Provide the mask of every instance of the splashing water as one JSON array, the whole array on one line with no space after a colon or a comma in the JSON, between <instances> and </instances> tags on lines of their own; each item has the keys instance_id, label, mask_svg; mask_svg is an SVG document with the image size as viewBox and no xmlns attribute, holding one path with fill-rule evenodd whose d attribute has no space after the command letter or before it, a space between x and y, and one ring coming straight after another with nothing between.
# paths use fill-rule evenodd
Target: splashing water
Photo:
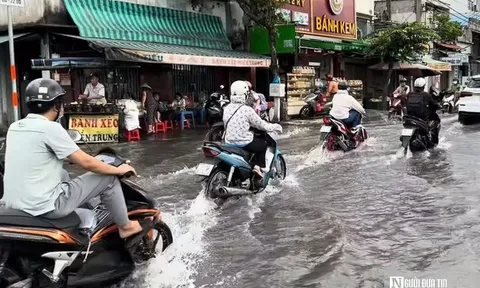
<instances>
[{"instance_id":1,"label":"splashing water","mask_svg":"<svg viewBox=\"0 0 480 288\"><path fill-rule=\"evenodd\" d=\"M173 214L167 213L163 215L164 220L172 230L174 241L172 245L165 250L162 255L158 250L158 257L150 261L147 268L143 270L139 270L133 278L144 279L147 281L140 287L179 287L180 282L182 287L194 287L194 277L196 274L196 267L202 263L202 259L205 258L206 243L202 240L207 230L213 227L217 223L215 209L216 205L211 201L205 197L202 191L191 204L188 210L183 213L174 212Z\"/></svg>"}]
</instances>

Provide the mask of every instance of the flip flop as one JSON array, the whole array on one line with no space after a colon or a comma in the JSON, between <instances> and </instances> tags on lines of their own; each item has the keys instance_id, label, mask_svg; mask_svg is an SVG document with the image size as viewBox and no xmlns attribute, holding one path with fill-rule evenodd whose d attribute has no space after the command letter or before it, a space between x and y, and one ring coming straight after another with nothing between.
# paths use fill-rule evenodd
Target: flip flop
<instances>
[{"instance_id":1,"label":"flip flop","mask_svg":"<svg viewBox=\"0 0 480 288\"><path fill-rule=\"evenodd\" d=\"M127 250L131 248L135 245L151 230L152 230L155 225L155 221L149 220L150 219L146 219L139 221L139 222L142 228L142 231L138 232L138 233L125 238L125 247Z\"/></svg>"},{"instance_id":2,"label":"flip flop","mask_svg":"<svg viewBox=\"0 0 480 288\"><path fill-rule=\"evenodd\" d=\"M263 179L264 177L264 176L263 172L259 169L253 169L253 172L259 176L259 177Z\"/></svg>"}]
</instances>

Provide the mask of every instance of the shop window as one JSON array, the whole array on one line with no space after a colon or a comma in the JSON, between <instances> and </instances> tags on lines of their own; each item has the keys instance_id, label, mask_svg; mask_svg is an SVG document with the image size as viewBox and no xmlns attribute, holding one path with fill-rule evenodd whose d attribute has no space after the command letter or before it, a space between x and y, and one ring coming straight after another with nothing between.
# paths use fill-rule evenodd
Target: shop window
<instances>
[{"instance_id":1,"label":"shop window","mask_svg":"<svg viewBox=\"0 0 480 288\"><path fill-rule=\"evenodd\" d=\"M179 92L189 97L193 96L194 102L199 102L199 96L202 92L206 92L209 94L216 90L215 85L215 67L203 66L177 65L173 65L172 74L172 95L175 95L176 92Z\"/></svg>"}]
</instances>

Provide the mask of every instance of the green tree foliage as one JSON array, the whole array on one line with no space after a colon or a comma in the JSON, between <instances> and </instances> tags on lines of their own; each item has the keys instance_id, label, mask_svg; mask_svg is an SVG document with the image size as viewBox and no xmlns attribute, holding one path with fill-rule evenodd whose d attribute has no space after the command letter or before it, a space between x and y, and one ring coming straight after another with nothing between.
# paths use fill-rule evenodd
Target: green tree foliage
<instances>
[{"instance_id":1,"label":"green tree foliage","mask_svg":"<svg viewBox=\"0 0 480 288\"><path fill-rule=\"evenodd\" d=\"M277 35L276 25L282 23L283 21L279 13L279 9L283 7L283 1L275 0L235 0L239 5L245 14L247 16L256 24L263 27L268 31L271 56L271 70L274 76L278 75L279 71L276 48L275 46ZM201 8L211 2L208 0L192 0L192 6L195 8ZM221 2L227 2L226 0Z\"/></svg>"},{"instance_id":2,"label":"green tree foliage","mask_svg":"<svg viewBox=\"0 0 480 288\"><path fill-rule=\"evenodd\" d=\"M420 23L415 22L413 23L404 23L393 26L381 31L374 37L370 39L371 43L368 53L372 56L380 57L383 62L388 64L388 67L384 89L384 93L383 97L384 107L386 107L386 98L388 94L388 90L395 62L408 62L422 56L427 53L429 48L428 44L432 41L438 39L438 34L431 29Z\"/></svg>"},{"instance_id":3,"label":"green tree foliage","mask_svg":"<svg viewBox=\"0 0 480 288\"><path fill-rule=\"evenodd\" d=\"M450 15L447 13L435 13L433 19L435 27L434 31L438 34L440 41L448 43L456 43L458 38L464 34L464 31L460 23L450 20Z\"/></svg>"}]
</instances>

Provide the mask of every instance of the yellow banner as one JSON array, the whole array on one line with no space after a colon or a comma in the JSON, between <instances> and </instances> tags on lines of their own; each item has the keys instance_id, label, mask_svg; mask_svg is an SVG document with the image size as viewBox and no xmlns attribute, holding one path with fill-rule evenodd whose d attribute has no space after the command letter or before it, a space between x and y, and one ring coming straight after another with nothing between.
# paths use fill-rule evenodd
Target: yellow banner
<instances>
[{"instance_id":1,"label":"yellow banner","mask_svg":"<svg viewBox=\"0 0 480 288\"><path fill-rule=\"evenodd\" d=\"M451 71L451 64L447 63L443 64L439 63L428 63L427 66L434 69L438 71Z\"/></svg>"},{"instance_id":2,"label":"yellow banner","mask_svg":"<svg viewBox=\"0 0 480 288\"><path fill-rule=\"evenodd\" d=\"M84 141L88 143L116 142L118 142L119 122L119 114L115 115L69 115L69 129L78 130L82 135L82 142Z\"/></svg>"}]
</instances>

